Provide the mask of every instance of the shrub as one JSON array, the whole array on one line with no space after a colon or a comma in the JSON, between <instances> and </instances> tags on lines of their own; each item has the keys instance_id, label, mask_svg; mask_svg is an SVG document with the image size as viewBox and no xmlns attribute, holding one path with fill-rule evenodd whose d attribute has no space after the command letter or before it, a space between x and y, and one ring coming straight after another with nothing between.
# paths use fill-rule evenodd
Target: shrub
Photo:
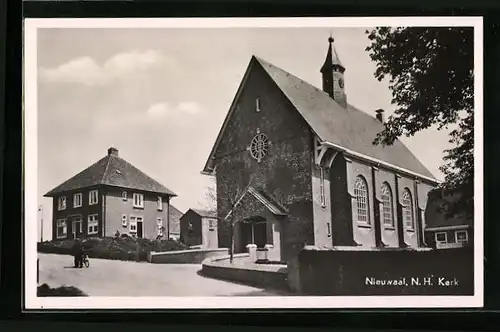
<instances>
[{"instance_id":1,"label":"shrub","mask_svg":"<svg viewBox=\"0 0 500 332\"><path fill-rule=\"evenodd\" d=\"M55 288L52 288L46 284L42 284L41 286L38 286L37 291L37 296L40 297L44 297L59 296L63 297L76 296L88 296L88 295L84 293L84 292L77 288L72 286L63 286Z\"/></svg>"},{"instance_id":2,"label":"shrub","mask_svg":"<svg viewBox=\"0 0 500 332\"><path fill-rule=\"evenodd\" d=\"M160 252L165 251L173 251L189 249L189 247L177 240L159 240L139 239L127 236L120 236L113 238L108 237L104 238L94 237L83 238L82 245L90 258L95 258L119 260L147 261L148 253L152 251ZM47 253L72 255L71 249L74 244L74 240L63 239L65 240L57 240L38 243L38 252Z\"/></svg>"}]
</instances>

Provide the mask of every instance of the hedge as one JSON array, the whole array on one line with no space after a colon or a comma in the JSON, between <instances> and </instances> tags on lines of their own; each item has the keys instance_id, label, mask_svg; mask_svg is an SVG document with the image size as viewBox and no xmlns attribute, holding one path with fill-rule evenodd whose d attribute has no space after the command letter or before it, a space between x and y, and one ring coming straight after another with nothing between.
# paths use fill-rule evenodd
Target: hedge
<instances>
[{"instance_id":1,"label":"hedge","mask_svg":"<svg viewBox=\"0 0 500 332\"><path fill-rule=\"evenodd\" d=\"M188 246L176 240L158 240L140 239L129 237L104 238L94 237L82 238L83 247L90 258L96 258L118 260L147 261L148 252L154 251L158 252L184 250L189 249ZM72 255L72 250L75 240L63 239L38 243L38 252L44 253Z\"/></svg>"},{"instance_id":2,"label":"hedge","mask_svg":"<svg viewBox=\"0 0 500 332\"><path fill-rule=\"evenodd\" d=\"M84 292L77 288L72 286L63 286L55 288L52 288L46 284L37 287L37 296L40 297L44 297L59 296L64 297L75 296L88 296L88 295L84 293Z\"/></svg>"}]
</instances>

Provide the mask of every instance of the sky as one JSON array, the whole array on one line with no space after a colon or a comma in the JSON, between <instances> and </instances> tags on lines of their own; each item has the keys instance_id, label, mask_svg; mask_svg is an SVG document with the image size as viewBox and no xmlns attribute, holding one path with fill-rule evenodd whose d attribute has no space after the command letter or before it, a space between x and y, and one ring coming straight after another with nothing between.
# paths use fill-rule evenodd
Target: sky
<instances>
[{"instance_id":1,"label":"sky","mask_svg":"<svg viewBox=\"0 0 500 332\"><path fill-rule=\"evenodd\" d=\"M203 208L207 206L207 190L214 182L209 176L200 175L252 55L258 56L320 88L322 79L319 70L325 59L330 32L335 39L335 47L345 68L345 86L348 102L374 116L376 109L384 109L388 117L396 107L390 103L391 94L386 81L380 82L374 78L375 66L365 49L369 42L364 28L225 28L200 29L193 28L133 29L49 28L39 29L37 37L38 85L38 197L43 209L38 218L44 218L43 239L51 239L52 202L44 194L105 156L109 147L117 147L120 156L179 195L170 202L182 212L190 208ZM447 131L439 131L431 129L401 140L440 181L444 177L438 169L442 162L443 150L450 147Z\"/></svg>"}]
</instances>

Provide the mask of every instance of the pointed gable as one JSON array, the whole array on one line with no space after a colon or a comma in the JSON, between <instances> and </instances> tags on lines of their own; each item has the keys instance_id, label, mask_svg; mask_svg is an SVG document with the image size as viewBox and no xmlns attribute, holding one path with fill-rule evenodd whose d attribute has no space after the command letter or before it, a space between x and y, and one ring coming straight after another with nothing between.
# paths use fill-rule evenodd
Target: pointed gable
<instances>
[{"instance_id":1,"label":"pointed gable","mask_svg":"<svg viewBox=\"0 0 500 332\"><path fill-rule=\"evenodd\" d=\"M331 143L342 148L382 161L386 163L431 179L435 179L431 172L424 166L402 142L397 139L392 146L373 145L372 143L378 133L383 130L383 124L375 118L351 105L343 108L325 92L304 81L280 68L260 58L253 56L228 114L222 127L218 137L203 171L205 173L210 173L214 171L214 158L215 152L234 108L235 103L249 73L256 64L262 67L268 75L303 118L313 132L317 135L320 140Z\"/></svg>"},{"instance_id":2,"label":"pointed gable","mask_svg":"<svg viewBox=\"0 0 500 332\"><path fill-rule=\"evenodd\" d=\"M176 194L129 163L125 160L121 158L116 154L108 153L108 155L47 193L43 196L50 197L65 192L76 190L99 185L105 185L133 189L172 196L176 196Z\"/></svg>"}]
</instances>

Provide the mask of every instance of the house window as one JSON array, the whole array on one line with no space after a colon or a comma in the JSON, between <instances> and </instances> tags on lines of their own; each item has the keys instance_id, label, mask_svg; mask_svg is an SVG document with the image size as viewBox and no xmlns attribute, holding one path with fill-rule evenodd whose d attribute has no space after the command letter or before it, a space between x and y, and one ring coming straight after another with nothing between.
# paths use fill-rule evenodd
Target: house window
<instances>
[{"instance_id":1,"label":"house window","mask_svg":"<svg viewBox=\"0 0 500 332\"><path fill-rule=\"evenodd\" d=\"M403 212L403 217L404 223L407 228L408 229L413 230L415 229L414 220L414 216L412 196L408 188L405 188L403 192L402 198Z\"/></svg>"},{"instance_id":2,"label":"house window","mask_svg":"<svg viewBox=\"0 0 500 332\"><path fill-rule=\"evenodd\" d=\"M157 234L158 236L162 236L163 234L163 218L161 217L157 217Z\"/></svg>"},{"instance_id":3,"label":"house window","mask_svg":"<svg viewBox=\"0 0 500 332\"><path fill-rule=\"evenodd\" d=\"M357 219L358 222L364 224L370 224L369 215L368 188L365 179L361 176L357 176L354 187L354 195L356 199Z\"/></svg>"},{"instance_id":4,"label":"house window","mask_svg":"<svg viewBox=\"0 0 500 332\"><path fill-rule=\"evenodd\" d=\"M327 223L327 236L330 237L331 237L332 233L331 235L331 224L329 223Z\"/></svg>"},{"instance_id":5,"label":"house window","mask_svg":"<svg viewBox=\"0 0 500 332\"><path fill-rule=\"evenodd\" d=\"M127 201L127 191L122 191L122 199L123 201Z\"/></svg>"},{"instance_id":6,"label":"house window","mask_svg":"<svg viewBox=\"0 0 500 332\"><path fill-rule=\"evenodd\" d=\"M260 105L261 107L260 102L260 98L256 98L255 102L256 104L256 112L260 112L261 108Z\"/></svg>"},{"instance_id":7,"label":"house window","mask_svg":"<svg viewBox=\"0 0 500 332\"><path fill-rule=\"evenodd\" d=\"M98 203L98 190L91 190L89 193L89 205L93 205Z\"/></svg>"},{"instance_id":8,"label":"house window","mask_svg":"<svg viewBox=\"0 0 500 332\"><path fill-rule=\"evenodd\" d=\"M324 183L324 168L322 167L320 167L320 196L321 206L324 207L326 206L325 192Z\"/></svg>"},{"instance_id":9,"label":"house window","mask_svg":"<svg viewBox=\"0 0 500 332\"><path fill-rule=\"evenodd\" d=\"M209 219L209 229L211 230L215 229L216 225L215 220L213 219Z\"/></svg>"},{"instance_id":10,"label":"house window","mask_svg":"<svg viewBox=\"0 0 500 332\"><path fill-rule=\"evenodd\" d=\"M447 233L445 232L439 232L435 233L435 238L436 244L446 244L447 242Z\"/></svg>"},{"instance_id":11,"label":"house window","mask_svg":"<svg viewBox=\"0 0 500 332\"><path fill-rule=\"evenodd\" d=\"M82 193L77 193L73 195L73 206L74 208L81 207L82 205Z\"/></svg>"},{"instance_id":12,"label":"house window","mask_svg":"<svg viewBox=\"0 0 500 332\"><path fill-rule=\"evenodd\" d=\"M163 197L159 196L157 198L157 209L158 211L162 211L163 209L162 198Z\"/></svg>"},{"instance_id":13,"label":"house window","mask_svg":"<svg viewBox=\"0 0 500 332\"><path fill-rule=\"evenodd\" d=\"M466 243L468 240L468 234L466 230L459 230L461 231L456 231L455 234L456 243Z\"/></svg>"},{"instance_id":14,"label":"house window","mask_svg":"<svg viewBox=\"0 0 500 332\"><path fill-rule=\"evenodd\" d=\"M88 218L88 234L90 235L94 234L98 234L98 215L96 214L92 215L89 215Z\"/></svg>"},{"instance_id":15,"label":"house window","mask_svg":"<svg viewBox=\"0 0 500 332\"><path fill-rule=\"evenodd\" d=\"M393 208L393 198L392 193L390 187L388 183L383 183L381 189L381 194L383 222L385 226L394 227Z\"/></svg>"},{"instance_id":16,"label":"house window","mask_svg":"<svg viewBox=\"0 0 500 332\"><path fill-rule=\"evenodd\" d=\"M59 238L66 238L67 236L67 224L66 219L58 219L56 223L56 237Z\"/></svg>"},{"instance_id":17,"label":"house window","mask_svg":"<svg viewBox=\"0 0 500 332\"><path fill-rule=\"evenodd\" d=\"M132 234L136 234L137 232L137 217L133 216L130 216L129 227L129 232Z\"/></svg>"},{"instance_id":18,"label":"house window","mask_svg":"<svg viewBox=\"0 0 500 332\"><path fill-rule=\"evenodd\" d=\"M144 198L143 194L134 193L133 196L133 206L139 208L143 208L144 206Z\"/></svg>"},{"instance_id":19,"label":"house window","mask_svg":"<svg viewBox=\"0 0 500 332\"><path fill-rule=\"evenodd\" d=\"M127 226L127 215L123 214L122 217L122 226L125 227Z\"/></svg>"},{"instance_id":20,"label":"house window","mask_svg":"<svg viewBox=\"0 0 500 332\"><path fill-rule=\"evenodd\" d=\"M65 196L61 196L60 198L59 196L58 203L58 210L65 210L66 208L66 198Z\"/></svg>"}]
</instances>

